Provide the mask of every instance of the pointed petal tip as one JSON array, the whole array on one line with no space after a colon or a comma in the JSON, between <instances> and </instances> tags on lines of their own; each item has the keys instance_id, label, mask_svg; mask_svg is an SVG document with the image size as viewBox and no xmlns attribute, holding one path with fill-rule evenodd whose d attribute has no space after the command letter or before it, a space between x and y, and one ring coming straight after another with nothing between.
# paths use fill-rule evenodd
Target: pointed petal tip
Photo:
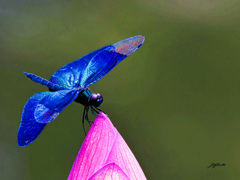
<instances>
[{"instance_id":1,"label":"pointed petal tip","mask_svg":"<svg viewBox=\"0 0 240 180\"><path fill-rule=\"evenodd\" d=\"M95 127L101 125L103 125L113 132L116 133L117 130L116 129L112 123L110 119L107 114L106 114L102 112L101 111L97 117L96 118L94 122L95 126ZM102 127L97 128L100 130Z\"/></svg>"},{"instance_id":2,"label":"pointed petal tip","mask_svg":"<svg viewBox=\"0 0 240 180\"><path fill-rule=\"evenodd\" d=\"M107 117L109 119L107 114L103 113L105 112L100 112L99 114L100 116L98 117L102 117L106 119Z\"/></svg>"},{"instance_id":3,"label":"pointed petal tip","mask_svg":"<svg viewBox=\"0 0 240 180\"><path fill-rule=\"evenodd\" d=\"M96 118L94 122L95 125L101 123L103 122L101 121L108 120L110 121L109 117L107 116L108 115L102 112L100 112Z\"/></svg>"}]
</instances>

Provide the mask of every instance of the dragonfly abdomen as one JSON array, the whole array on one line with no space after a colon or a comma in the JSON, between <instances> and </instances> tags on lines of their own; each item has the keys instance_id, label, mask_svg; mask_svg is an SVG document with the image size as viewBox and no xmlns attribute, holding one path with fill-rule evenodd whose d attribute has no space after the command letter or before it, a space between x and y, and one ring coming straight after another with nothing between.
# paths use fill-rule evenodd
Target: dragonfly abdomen
<instances>
[{"instance_id":1,"label":"dragonfly abdomen","mask_svg":"<svg viewBox=\"0 0 240 180\"><path fill-rule=\"evenodd\" d=\"M31 73L24 72L25 75L33 81L37 83L39 83L43 85L48 87L50 89L54 91L62 90L66 90L67 89L59 85L53 83L41 77Z\"/></svg>"}]
</instances>

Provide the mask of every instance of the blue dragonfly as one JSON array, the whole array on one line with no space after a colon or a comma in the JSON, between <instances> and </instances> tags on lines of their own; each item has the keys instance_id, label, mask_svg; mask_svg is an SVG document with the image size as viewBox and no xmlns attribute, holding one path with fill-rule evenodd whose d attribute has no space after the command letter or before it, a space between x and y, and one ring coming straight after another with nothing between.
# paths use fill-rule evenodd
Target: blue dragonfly
<instances>
[{"instance_id":1,"label":"blue dragonfly","mask_svg":"<svg viewBox=\"0 0 240 180\"><path fill-rule=\"evenodd\" d=\"M41 77L31 73L24 72L26 76L36 83L39 83L48 87L50 91L40 92L35 94L29 98L24 107L18 134L18 146L26 146L33 142L37 138L48 123L53 121L65 107L74 101L83 105L84 105L84 109L82 123L84 123L84 119L90 123L88 116L88 111L90 107L93 114L99 113L102 110L98 108L103 102L103 98L101 94L97 93L91 93L88 87L102 78L120 62L139 48L144 42L145 37L138 35L118 42L113 45L109 45L94 51L62 67L51 76L50 80L47 80Z\"/></svg>"}]
</instances>

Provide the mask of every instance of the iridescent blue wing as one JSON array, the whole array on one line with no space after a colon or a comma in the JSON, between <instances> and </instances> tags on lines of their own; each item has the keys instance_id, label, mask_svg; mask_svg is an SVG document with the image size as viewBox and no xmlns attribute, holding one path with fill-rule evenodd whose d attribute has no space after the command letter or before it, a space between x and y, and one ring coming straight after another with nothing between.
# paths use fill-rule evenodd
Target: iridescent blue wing
<instances>
[{"instance_id":1,"label":"iridescent blue wing","mask_svg":"<svg viewBox=\"0 0 240 180\"><path fill-rule=\"evenodd\" d=\"M33 142L39 135L42 131L46 125L48 123L54 120L63 109L69 104L73 101L75 100L78 95L79 91L71 90L60 90L62 91L52 92L40 92L33 95L26 103L23 110L21 123L19 128L18 135L18 145L21 146L25 146Z\"/></svg>"},{"instance_id":2,"label":"iridescent blue wing","mask_svg":"<svg viewBox=\"0 0 240 180\"><path fill-rule=\"evenodd\" d=\"M68 64L62 67L52 75L49 81L50 81L55 84L57 84L68 89L73 89L79 87L80 80L82 77L83 73L87 66L89 62L90 61L92 60L94 56L100 52L104 51L104 49L106 49L110 46L106 46L102 48L92 52L84 56L79 59Z\"/></svg>"},{"instance_id":3,"label":"iridescent blue wing","mask_svg":"<svg viewBox=\"0 0 240 180\"><path fill-rule=\"evenodd\" d=\"M88 87L99 80L103 77L120 62L128 56L134 52L143 44L144 40L143 36L138 35L121 41L113 45L106 46L87 55L75 61L64 66L54 73L50 79L50 81L54 83L67 88L68 89L73 89L79 87L83 88Z\"/></svg>"},{"instance_id":4,"label":"iridescent blue wing","mask_svg":"<svg viewBox=\"0 0 240 180\"><path fill-rule=\"evenodd\" d=\"M90 60L86 68L83 73L82 78L80 78L80 87L87 87L91 85L99 80L103 77L109 72L120 62L128 56L134 52L142 45L144 41L144 37L139 35L140 36L136 36L126 39L114 44L114 45L110 46L97 54Z\"/></svg>"},{"instance_id":5,"label":"iridescent blue wing","mask_svg":"<svg viewBox=\"0 0 240 180\"><path fill-rule=\"evenodd\" d=\"M109 47L100 52L93 57L89 62L87 66L83 72L80 81L80 87L86 88L87 87L96 82L100 79L112 69L117 63L117 59L116 57L114 61L115 52L115 48L113 46L109 46Z\"/></svg>"}]
</instances>

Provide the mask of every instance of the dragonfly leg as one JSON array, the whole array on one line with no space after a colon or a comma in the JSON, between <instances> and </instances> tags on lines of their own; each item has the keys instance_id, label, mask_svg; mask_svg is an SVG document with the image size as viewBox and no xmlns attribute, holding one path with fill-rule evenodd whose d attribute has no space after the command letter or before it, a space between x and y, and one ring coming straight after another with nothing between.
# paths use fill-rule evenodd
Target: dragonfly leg
<instances>
[{"instance_id":1,"label":"dragonfly leg","mask_svg":"<svg viewBox=\"0 0 240 180\"><path fill-rule=\"evenodd\" d=\"M92 114L96 115L96 117L99 113L96 109L95 110L93 106L91 106L91 110Z\"/></svg>"},{"instance_id":2,"label":"dragonfly leg","mask_svg":"<svg viewBox=\"0 0 240 180\"><path fill-rule=\"evenodd\" d=\"M91 124L93 124L93 122L89 120L88 115L89 107L86 107L86 110L85 119L91 127Z\"/></svg>"},{"instance_id":3,"label":"dragonfly leg","mask_svg":"<svg viewBox=\"0 0 240 180\"><path fill-rule=\"evenodd\" d=\"M96 109L100 112L104 112L102 113L106 114L103 110L97 107L93 107Z\"/></svg>"},{"instance_id":4,"label":"dragonfly leg","mask_svg":"<svg viewBox=\"0 0 240 180\"><path fill-rule=\"evenodd\" d=\"M93 106L91 106L91 110L94 115L104 117L100 114L98 113L103 112L101 109Z\"/></svg>"}]
</instances>

